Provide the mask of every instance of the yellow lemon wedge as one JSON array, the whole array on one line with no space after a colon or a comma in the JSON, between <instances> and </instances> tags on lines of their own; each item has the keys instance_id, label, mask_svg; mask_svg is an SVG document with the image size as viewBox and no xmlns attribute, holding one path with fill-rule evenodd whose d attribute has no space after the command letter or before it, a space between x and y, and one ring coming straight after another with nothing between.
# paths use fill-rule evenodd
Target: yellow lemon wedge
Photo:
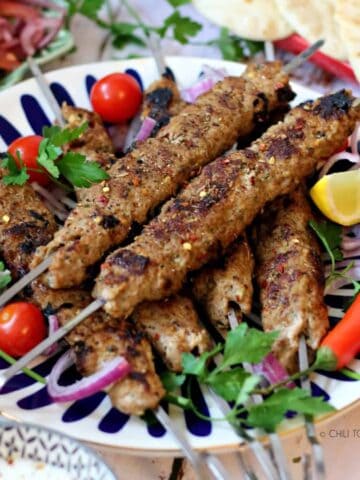
<instances>
[{"instance_id":1,"label":"yellow lemon wedge","mask_svg":"<svg viewBox=\"0 0 360 480\"><path fill-rule=\"evenodd\" d=\"M360 222L360 170L351 171L336 173L324 176L314 185L310 191L311 198L319 209L326 217L335 222L344 226L350 226Z\"/></svg>"}]
</instances>

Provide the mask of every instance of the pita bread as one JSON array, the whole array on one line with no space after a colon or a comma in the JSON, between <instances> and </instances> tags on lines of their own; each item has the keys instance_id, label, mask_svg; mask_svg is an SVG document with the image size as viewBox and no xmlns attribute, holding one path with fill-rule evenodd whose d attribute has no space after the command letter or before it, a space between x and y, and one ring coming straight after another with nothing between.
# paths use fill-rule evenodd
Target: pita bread
<instances>
[{"instance_id":1,"label":"pita bread","mask_svg":"<svg viewBox=\"0 0 360 480\"><path fill-rule=\"evenodd\" d=\"M269 41L287 37L293 32L293 30L279 12L276 5L275 0L193 0L195 7L206 17L211 21L222 26L228 27L231 31L242 37L249 39Z\"/></svg>"},{"instance_id":2,"label":"pita bread","mask_svg":"<svg viewBox=\"0 0 360 480\"><path fill-rule=\"evenodd\" d=\"M297 32L307 40L312 43L321 38L326 41L321 51L335 58L343 60L347 58L347 53L339 34L339 29L335 21L335 5L338 0L276 0L277 5L281 13L292 27ZM355 2L360 0L353 0Z\"/></svg>"},{"instance_id":3,"label":"pita bread","mask_svg":"<svg viewBox=\"0 0 360 480\"><path fill-rule=\"evenodd\" d=\"M360 83L360 0L337 0L336 3L335 17L338 24L339 25L340 35L347 51L349 60L357 78Z\"/></svg>"}]
</instances>

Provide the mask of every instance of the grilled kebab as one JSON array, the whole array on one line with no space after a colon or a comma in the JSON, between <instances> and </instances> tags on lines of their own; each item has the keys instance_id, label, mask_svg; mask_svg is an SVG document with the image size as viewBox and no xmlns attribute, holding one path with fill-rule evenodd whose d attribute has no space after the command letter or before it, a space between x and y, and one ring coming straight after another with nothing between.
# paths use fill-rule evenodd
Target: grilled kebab
<instances>
[{"instance_id":1,"label":"grilled kebab","mask_svg":"<svg viewBox=\"0 0 360 480\"><path fill-rule=\"evenodd\" d=\"M256 225L254 240L256 259L256 277L260 292L260 298L262 309L261 317L264 330L269 331L278 330L280 334L274 346L274 354L290 373L297 369L299 343L301 335L306 336L308 346L314 351L318 348L321 340L329 328L327 309L324 300L324 274L321 259L321 253L319 245L309 225L309 221L313 216L303 188L299 188L291 194L275 200L260 217Z\"/></svg>"},{"instance_id":2,"label":"grilled kebab","mask_svg":"<svg viewBox=\"0 0 360 480\"><path fill-rule=\"evenodd\" d=\"M51 288L68 287L79 284L84 280L88 267L100 259L109 248L118 244L126 238L133 223L144 223L149 212L176 192L180 185L197 173L200 167L213 159L232 145L238 137L251 131L256 123L264 120L268 112L289 100L293 95L288 84L288 76L282 72L281 63L275 62L270 64L249 66L242 77L228 77L223 81L216 84L212 91L199 97L196 103L188 106L170 120L169 124L161 129L156 138L151 138L138 145L132 152L120 159L109 169L110 179L105 185L95 185L88 189L79 206L72 211L63 228L56 233L54 240L37 251L32 266L36 265L49 255L54 255L45 279Z\"/></svg>"},{"instance_id":3,"label":"grilled kebab","mask_svg":"<svg viewBox=\"0 0 360 480\"><path fill-rule=\"evenodd\" d=\"M232 152L204 167L200 175L191 181L178 196L164 205L160 214L145 227L142 233L130 244L111 253L103 264L93 292L94 296L103 300L105 310L113 316L124 318L130 315L136 305L146 300L155 300L167 297L180 289L188 272L199 268L230 245L244 230L265 205L279 195L288 193L316 168L317 164L327 158L341 146L353 129L356 122L360 117L360 105L348 91L343 90L314 101L309 101L295 108L287 114L283 122L271 127L264 135L245 150Z\"/></svg>"},{"instance_id":4,"label":"grilled kebab","mask_svg":"<svg viewBox=\"0 0 360 480\"><path fill-rule=\"evenodd\" d=\"M254 268L254 259L246 236L241 236L227 248L225 258L219 261L213 266L206 266L194 277L192 287L192 292L195 298L203 308L207 316L213 325L221 332L229 330L229 311L233 310L239 322L242 320L242 313L250 313L252 305L253 287L252 280Z\"/></svg>"}]
</instances>

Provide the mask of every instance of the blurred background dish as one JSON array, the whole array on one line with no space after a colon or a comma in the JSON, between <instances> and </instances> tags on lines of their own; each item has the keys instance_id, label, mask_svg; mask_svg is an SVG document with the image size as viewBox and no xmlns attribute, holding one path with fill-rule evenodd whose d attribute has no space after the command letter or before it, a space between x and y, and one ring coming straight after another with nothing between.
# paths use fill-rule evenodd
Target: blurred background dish
<instances>
[{"instance_id":1,"label":"blurred background dish","mask_svg":"<svg viewBox=\"0 0 360 480\"><path fill-rule=\"evenodd\" d=\"M116 480L115 475L99 456L89 448L82 445L75 440L58 432L34 425L25 423L20 423L0 420L0 477L8 480L33 477L39 480Z\"/></svg>"}]
</instances>

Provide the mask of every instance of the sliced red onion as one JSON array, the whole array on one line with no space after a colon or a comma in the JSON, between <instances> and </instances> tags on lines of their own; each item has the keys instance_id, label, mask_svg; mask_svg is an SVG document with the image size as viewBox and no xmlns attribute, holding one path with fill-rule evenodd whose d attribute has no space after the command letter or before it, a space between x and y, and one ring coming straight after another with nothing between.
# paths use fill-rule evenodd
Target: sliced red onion
<instances>
[{"instance_id":1,"label":"sliced red onion","mask_svg":"<svg viewBox=\"0 0 360 480\"><path fill-rule=\"evenodd\" d=\"M124 357L118 357L106 363L101 370L90 376L85 377L69 386L61 386L58 382L63 372L75 363L74 355L72 351L68 350L57 362L53 368L48 380L47 388L50 396L55 402L62 402L75 401L89 396L107 387L111 384L122 379L129 373L131 369L130 365Z\"/></svg>"},{"instance_id":2,"label":"sliced red onion","mask_svg":"<svg viewBox=\"0 0 360 480\"><path fill-rule=\"evenodd\" d=\"M39 49L46 47L56 36L62 27L63 19L59 17L60 18L43 18L41 19L43 26L44 31L46 31L46 33L40 41L39 41L36 46L38 50Z\"/></svg>"},{"instance_id":3,"label":"sliced red onion","mask_svg":"<svg viewBox=\"0 0 360 480\"><path fill-rule=\"evenodd\" d=\"M26 55L33 55L35 52L39 43L44 35L44 27L42 19L35 19L34 21L28 22L22 30L19 37L21 46Z\"/></svg>"},{"instance_id":4,"label":"sliced red onion","mask_svg":"<svg viewBox=\"0 0 360 480\"><path fill-rule=\"evenodd\" d=\"M285 369L277 359L274 354L270 353L265 357L261 363L253 365L252 369L254 373L259 374L265 377L270 384L274 384L286 380L289 376ZM288 388L294 388L295 386L294 382L289 382L287 385Z\"/></svg>"},{"instance_id":5,"label":"sliced red onion","mask_svg":"<svg viewBox=\"0 0 360 480\"><path fill-rule=\"evenodd\" d=\"M343 236L343 238L341 246L342 250L349 251L358 250L360 247L360 238L353 237Z\"/></svg>"},{"instance_id":6,"label":"sliced red onion","mask_svg":"<svg viewBox=\"0 0 360 480\"><path fill-rule=\"evenodd\" d=\"M358 155L360 154L359 150L360 134L360 122L357 122L356 125L355 129L350 138L350 142L351 150L353 154Z\"/></svg>"},{"instance_id":7,"label":"sliced red onion","mask_svg":"<svg viewBox=\"0 0 360 480\"><path fill-rule=\"evenodd\" d=\"M183 100L189 103L194 103L199 96L207 92L212 89L217 82L209 78L205 78L196 83L190 87L181 91L181 96Z\"/></svg>"},{"instance_id":8,"label":"sliced red onion","mask_svg":"<svg viewBox=\"0 0 360 480\"><path fill-rule=\"evenodd\" d=\"M141 127L141 121L140 116L138 113L132 120L129 126L125 141L124 148L125 153L129 147L130 148L133 143L135 140L136 136L139 131Z\"/></svg>"},{"instance_id":9,"label":"sliced red onion","mask_svg":"<svg viewBox=\"0 0 360 480\"><path fill-rule=\"evenodd\" d=\"M150 117L145 117L142 123L139 131L137 135L136 136L136 141L143 141L150 137L151 134L156 124L156 121Z\"/></svg>"},{"instance_id":10,"label":"sliced red onion","mask_svg":"<svg viewBox=\"0 0 360 480\"><path fill-rule=\"evenodd\" d=\"M321 178L332 168L334 164L341 160L347 160L357 165L357 167L360 167L360 156L346 151L342 151L344 152L337 153L330 157L328 161L325 164L320 172L319 178Z\"/></svg>"},{"instance_id":11,"label":"sliced red onion","mask_svg":"<svg viewBox=\"0 0 360 480\"><path fill-rule=\"evenodd\" d=\"M58 317L55 315L50 315L46 318L48 318L49 329L48 330L48 336L51 337L59 328L59 324ZM52 345L43 353L47 356L50 356L56 352L58 348L58 344L56 343Z\"/></svg>"},{"instance_id":12,"label":"sliced red onion","mask_svg":"<svg viewBox=\"0 0 360 480\"><path fill-rule=\"evenodd\" d=\"M360 281L360 260L353 260L349 259L336 264L337 269L343 269L347 267L351 262L354 265L346 272L346 276L351 278L357 281ZM351 284L351 280L347 278L340 277L329 284L325 289L325 294L331 294L343 286ZM330 273L330 267L328 265L325 269L326 274Z\"/></svg>"},{"instance_id":13,"label":"sliced red onion","mask_svg":"<svg viewBox=\"0 0 360 480\"><path fill-rule=\"evenodd\" d=\"M219 69L212 67L208 65L203 65L202 68L202 73L201 77L204 77L209 78L215 81L215 82L222 81L227 75L228 77L228 72L223 68Z\"/></svg>"},{"instance_id":14,"label":"sliced red onion","mask_svg":"<svg viewBox=\"0 0 360 480\"><path fill-rule=\"evenodd\" d=\"M127 124L123 123L124 124L116 124L108 126L107 129L109 135L111 139L113 145L116 152L122 152L124 151L125 143L128 131L129 128Z\"/></svg>"}]
</instances>

